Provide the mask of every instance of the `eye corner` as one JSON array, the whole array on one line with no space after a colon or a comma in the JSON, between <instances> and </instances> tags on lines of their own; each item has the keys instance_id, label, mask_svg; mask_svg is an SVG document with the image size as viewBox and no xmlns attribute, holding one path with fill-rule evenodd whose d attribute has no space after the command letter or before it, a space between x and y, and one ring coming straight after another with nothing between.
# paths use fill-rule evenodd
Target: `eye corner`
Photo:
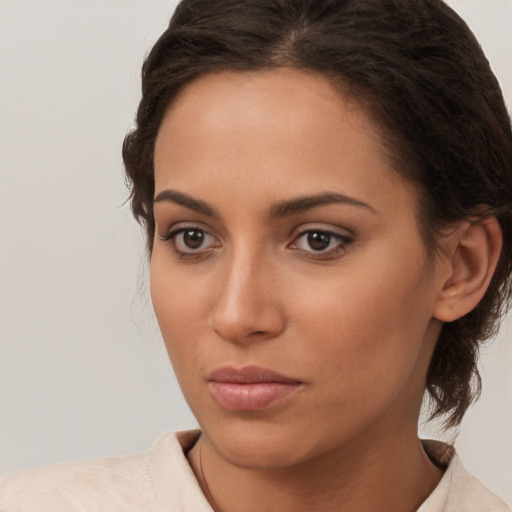
<instances>
[{"instance_id":1,"label":"eye corner","mask_svg":"<svg viewBox=\"0 0 512 512\"><path fill-rule=\"evenodd\" d=\"M179 223L172 226L163 234L159 232L158 236L161 241L168 244L174 253L181 259L186 259L195 260L205 258L215 250L222 246L222 244L218 237L213 234L203 226L196 224Z\"/></svg>"},{"instance_id":2,"label":"eye corner","mask_svg":"<svg viewBox=\"0 0 512 512\"><path fill-rule=\"evenodd\" d=\"M292 240L288 243L287 248L291 249L298 252L304 258L318 260L326 260L335 259L341 256L347 252L354 239L353 235L343 234L332 229L321 227L303 227L294 235Z\"/></svg>"}]
</instances>

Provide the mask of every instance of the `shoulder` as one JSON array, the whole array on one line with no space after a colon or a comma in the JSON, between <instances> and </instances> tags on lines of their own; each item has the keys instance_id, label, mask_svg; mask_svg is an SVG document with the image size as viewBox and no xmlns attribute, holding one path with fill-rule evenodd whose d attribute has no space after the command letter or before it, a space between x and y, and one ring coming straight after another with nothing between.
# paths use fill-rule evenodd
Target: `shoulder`
<instances>
[{"instance_id":1,"label":"shoulder","mask_svg":"<svg viewBox=\"0 0 512 512\"><path fill-rule=\"evenodd\" d=\"M144 456L140 455L75 463L59 464L22 471L6 477L0 481L0 510L7 512L29 511L36 512L46 510L61 511L104 510L105 497L108 496L110 506L116 505L119 510L132 510L126 506L136 496L139 501L152 492L146 477Z\"/></svg>"},{"instance_id":2,"label":"shoulder","mask_svg":"<svg viewBox=\"0 0 512 512\"><path fill-rule=\"evenodd\" d=\"M448 497L447 506L447 510L462 511L511 512L511 509L498 497L486 487L474 476L467 471L459 458L455 456L450 466L451 474L451 491Z\"/></svg>"},{"instance_id":3,"label":"shoulder","mask_svg":"<svg viewBox=\"0 0 512 512\"><path fill-rule=\"evenodd\" d=\"M512 512L507 505L487 488L474 476L467 471L452 446L437 441L423 440L423 446L430 459L439 467L445 470L444 475L437 487L417 512Z\"/></svg>"},{"instance_id":4,"label":"shoulder","mask_svg":"<svg viewBox=\"0 0 512 512\"><path fill-rule=\"evenodd\" d=\"M154 484L154 474L162 465L171 474L180 473L177 469L186 462L182 449L175 434L163 434L149 451L141 454L73 463L56 464L45 467L26 470L10 475L0 480L0 511L5 512L59 512L120 511L127 512L144 510L151 511L158 509L157 490Z\"/></svg>"}]
</instances>

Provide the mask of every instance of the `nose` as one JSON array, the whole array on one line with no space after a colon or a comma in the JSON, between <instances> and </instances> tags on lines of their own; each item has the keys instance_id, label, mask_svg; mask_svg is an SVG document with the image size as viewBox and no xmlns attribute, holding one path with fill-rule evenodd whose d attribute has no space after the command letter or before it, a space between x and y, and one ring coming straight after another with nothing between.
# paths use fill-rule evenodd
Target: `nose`
<instances>
[{"instance_id":1,"label":"nose","mask_svg":"<svg viewBox=\"0 0 512 512\"><path fill-rule=\"evenodd\" d=\"M220 337L229 342L237 344L242 344L258 340L270 339L279 336L285 327L285 318L278 295L278 287L275 273L272 269L272 265L260 258L247 256L238 257L234 256L220 272L216 297L211 313L210 326Z\"/></svg>"}]
</instances>

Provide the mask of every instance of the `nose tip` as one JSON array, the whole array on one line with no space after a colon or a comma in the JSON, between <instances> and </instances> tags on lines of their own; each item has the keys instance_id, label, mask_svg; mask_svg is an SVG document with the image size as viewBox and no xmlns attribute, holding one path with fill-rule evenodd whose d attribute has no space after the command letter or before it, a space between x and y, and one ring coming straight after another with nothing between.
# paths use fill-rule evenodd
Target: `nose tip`
<instances>
[{"instance_id":1,"label":"nose tip","mask_svg":"<svg viewBox=\"0 0 512 512\"><path fill-rule=\"evenodd\" d=\"M276 337L284 330L284 316L281 310L275 291L264 284L267 280L259 273L246 269L243 275L233 272L228 276L218 295L211 314L211 328L223 339L229 342L239 344Z\"/></svg>"},{"instance_id":2,"label":"nose tip","mask_svg":"<svg viewBox=\"0 0 512 512\"><path fill-rule=\"evenodd\" d=\"M257 318L254 317L250 318L246 314L236 315L217 314L213 318L213 330L223 339L232 343L240 344L260 339L264 339L276 337L281 331L279 319L269 313L262 315Z\"/></svg>"}]
</instances>

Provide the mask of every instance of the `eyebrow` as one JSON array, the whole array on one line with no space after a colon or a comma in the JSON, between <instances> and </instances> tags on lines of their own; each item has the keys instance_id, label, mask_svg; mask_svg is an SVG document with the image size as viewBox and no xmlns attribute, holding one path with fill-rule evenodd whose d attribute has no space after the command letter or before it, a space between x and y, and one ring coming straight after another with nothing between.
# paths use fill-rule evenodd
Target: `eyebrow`
<instances>
[{"instance_id":1,"label":"eyebrow","mask_svg":"<svg viewBox=\"0 0 512 512\"><path fill-rule=\"evenodd\" d=\"M188 209L192 210L209 217L220 217L220 215L215 208L204 201L195 199L187 194L170 189L166 189L158 194L154 199L153 204L160 202L167 201L183 206Z\"/></svg>"},{"instance_id":2,"label":"eyebrow","mask_svg":"<svg viewBox=\"0 0 512 512\"><path fill-rule=\"evenodd\" d=\"M278 202L272 205L270 212L271 218L282 218L307 211L317 207L332 204L344 204L364 208L376 214L378 213L371 205L355 198L342 194L330 192L326 192L309 196L302 196L292 199ZM180 205L209 217L220 217L219 212L211 205L204 201L193 198L187 194L170 189L166 189L159 193L155 198L153 203L168 201Z\"/></svg>"},{"instance_id":3,"label":"eyebrow","mask_svg":"<svg viewBox=\"0 0 512 512\"><path fill-rule=\"evenodd\" d=\"M271 209L271 217L281 218L303 212L320 206L332 204L345 204L365 208L375 214L378 213L372 206L362 201L347 195L337 193L327 192L309 196L303 196L289 200L279 202L273 205Z\"/></svg>"}]
</instances>

